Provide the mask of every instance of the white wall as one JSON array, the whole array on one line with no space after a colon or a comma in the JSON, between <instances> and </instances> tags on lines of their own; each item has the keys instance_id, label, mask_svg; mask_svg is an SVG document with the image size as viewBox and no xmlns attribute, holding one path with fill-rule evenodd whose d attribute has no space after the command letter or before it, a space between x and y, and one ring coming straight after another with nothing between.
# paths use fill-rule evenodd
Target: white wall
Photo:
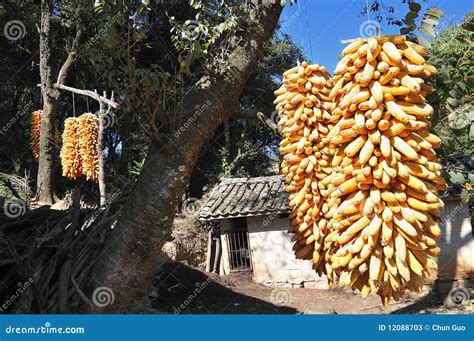
<instances>
[{"instance_id":1,"label":"white wall","mask_svg":"<svg viewBox=\"0 0 474 341\"><path fill-rule=\"evenodd\" d=\"M452 280L465 279L474 275L474 241L472 235L472 229L470 216L468 206L457 199L455 200L445 200L445 205L441 212L441 218L443 223L440 225L442 232L442 237L439 244L441 250L438 259L438 278L443 279Z\"/></svg>"},{"instance_id":2,"label":"white wall","mask_svg":"<svg viewBox=\"0 0 474 341\"><path fill-rule=\"evenodd\" d=\"M312 268L312 260L297 260L292 249L293 243L291 240L291 235L287 233L290 222L288 218L276 218L274 219L270 216L261 216L257 217L248 217L247 222L249 234L249 241L252 254L253 276L255 282L287 282L297 284L303 282L314 281L326 286L326 279L318 276Z\"/></svg>"}]
</instances>

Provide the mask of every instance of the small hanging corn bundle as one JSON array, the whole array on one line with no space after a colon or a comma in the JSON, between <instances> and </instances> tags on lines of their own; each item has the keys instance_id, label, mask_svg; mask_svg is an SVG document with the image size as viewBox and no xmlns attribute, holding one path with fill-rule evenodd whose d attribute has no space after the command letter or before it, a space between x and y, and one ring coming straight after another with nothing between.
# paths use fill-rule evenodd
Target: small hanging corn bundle
<instances>
[{"instance_id":1,"label":"small hanging corn bundle","mask_svg":"<svg viewBox=\"0 0 474 341\"><path fill-rule=\"evenodd\" d=\"M320 274L324 272L324 264L322 254L322 249L324 238L327 233L327 221L323 216L329 209L323 198L328 193L320 181L331 173L330 162L331 149L326 136L329 132L330 111L333 109L328 96L333 83L324 67L303 62L300 66L292 68L283 74L283 84L275 93L277 97L274 103L279 114L279 128L284 138L280 144L280 152L284 155L281 167L281 173L285 175L290 200L289 204L292 209L290 232L295 234L292 239L295 243L293 249L298 259L313 259L313 266Z\"/></svg>"},{"instance_id":2,"label":"small hanging corn bundle","mask_svg":"<svg viewBox=\"0 0 474 341\"><path fill-rule=\"evenodd\" d=\"M39 159L40 147L39 148L40 138L41 122L42 116L42 112L40 109L39 111L35 111L31 113L30 124L30 142L34 158L37 160Z\"/></svg>"},{"instance_id":3,"label":"small hanging corn bundle","mask_svg":"<svg viewBox=\"0 0 474 341\"><path fill-rule=\"evenodd\" d=\"M425 63L426 48L404 40L404 36L383 36L355 40L343 50L343 57L336 68L331 95L336 98L337 107L333 111L334 119L341 118L331 132L331 142L338 146L332 162L334 173L329 179L336 187L328 200L337 198L341 201L330 222L331 233L326 237L326 260L339 279L339 285L349 285L360 291L365 298L370 292L378 294L386 306L392 296L396 301L405 289L416 291L422 290L423 280L431 277L430 269L436 269L436 263L430 258L439 252L436 242L440 235L440 230L436 221L442 203L437 194L438 190L446 188L434 149L439 147L440 139L429 132L430 125L428 118L433 112L433 108L425 102L425 96L430 90L422 79L436 72L434 67Z\"/></svg>"},{"instance_id":4,"label":"small hanging corn bundle","mask_svg":"<svg viewBox=\"0 0 474 341\"><path fill-rule=\"evenodd\" d=\"M78 118L79 122L79 126L78 130L80 151L82 162L82 174L84 174L89 181L97 182L98 180L99 165L98 154L98 144L99 120L97 116L91 113L84 113Z\"/></svg>"},{"instance_id":5,"label":"small hanging corn bundle","mask_svg":"<svg viewBox=\"0 0 474 341\"><path fill-rule=\"evenodd\" d=\"M63 176L69 179L74 180L82 175L82 164L79 143L79 137L78 133L79 125L79 119L75 117L70 117L65 120L64 125L64 130L62 136L62 148L60 153L62 169L63 169Z\"/></svg>"}]
</instances>

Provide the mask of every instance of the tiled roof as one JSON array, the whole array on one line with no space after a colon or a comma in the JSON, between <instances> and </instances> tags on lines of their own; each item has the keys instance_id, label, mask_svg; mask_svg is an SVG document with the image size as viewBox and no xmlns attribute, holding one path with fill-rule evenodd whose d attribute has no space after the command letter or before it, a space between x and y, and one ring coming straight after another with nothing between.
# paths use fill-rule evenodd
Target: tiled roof
<instances>
[{"instance_id":1,"label":"tiled roof","mask_svg":"<svg viewBox=\"0 0 474 341\"><path fill-rule=\"evenodd\" d=\"M284 177L277 175L275 176L248 178L233 178L225 179L213 189L207 202L203 205L199 211L199 220L213 220L229 218L275 214L291 212L288 206L288 195L285 190Z\"/></svg>"}]
</instances>

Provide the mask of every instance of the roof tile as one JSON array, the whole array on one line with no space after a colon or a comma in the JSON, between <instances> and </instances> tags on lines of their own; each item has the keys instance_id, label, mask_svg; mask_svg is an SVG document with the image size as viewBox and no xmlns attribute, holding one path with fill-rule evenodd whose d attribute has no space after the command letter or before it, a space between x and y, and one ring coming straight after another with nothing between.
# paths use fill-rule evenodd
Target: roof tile
<instances>
[{"instance_id":1,"label":"roof tile","mask_svg":"<svg viewBox=\"0 0 474 341\"><path fill-rule=\"evenodd\" d=\"M232 178L224 180L214 188L206 202L199 211L199 220L212 220L237 217L263 215L273 213L286 213L290 211L288 204L288 195L285 189L284 178L279 175L274 176L250 178Z\"/></svg>"}]
</instances>

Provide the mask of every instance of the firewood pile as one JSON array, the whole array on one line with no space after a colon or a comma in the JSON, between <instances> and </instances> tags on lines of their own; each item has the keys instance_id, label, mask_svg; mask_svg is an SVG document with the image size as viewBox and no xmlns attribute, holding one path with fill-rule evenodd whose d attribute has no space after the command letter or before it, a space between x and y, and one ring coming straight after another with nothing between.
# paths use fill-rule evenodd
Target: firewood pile
<instances>
[{"instance_id":1,"label":"firewood pile","mask_svg":"<svg viewBox=\"0 0 474 341\"><path fill-rule=\"evenodd\" d=\"M76 196L73 207L68 210L56 210L46 206L33 210L25 210L24 214L15 218L0 214L0 270L2 274L0 290L0 301L4 303L0 308L0 313L71 313L84 311L91 303L86 293L89 285L88 278L93 262L101 251L105 240L120 212L117 202L107 209L81 209Z\"/></svg>"}]
</instances>

